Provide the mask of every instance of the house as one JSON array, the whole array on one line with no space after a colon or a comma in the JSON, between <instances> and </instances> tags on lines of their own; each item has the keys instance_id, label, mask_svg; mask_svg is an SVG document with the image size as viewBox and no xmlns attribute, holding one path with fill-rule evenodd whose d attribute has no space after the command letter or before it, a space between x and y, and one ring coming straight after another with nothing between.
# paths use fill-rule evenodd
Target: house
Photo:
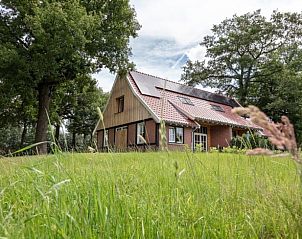
<instances>
[{"instance_id":1,"label":"house","mask_svg":"<svg viewBox=\"0 0 302 239\"><path fill-rule=\"evenodd\" d=\"M165 121L167 145L170 150L181 150L186 145L194 150L200 148L207 150L211 147L225 147L229 145L233 136L241 135L250 128L257 128L251 122L231 112L232 108L241 106L236 100L225 96L209 92L136 71L131 71L125 76L117 76L115 81L108 101L103 114L103 122L99 122L97 126L97 142L99 150L104 150L108 147L120 150L131 148L143 148L148 147L155 148L159 147L160 133L160 124L161 120Z\"/></svg>"}]
</instances>

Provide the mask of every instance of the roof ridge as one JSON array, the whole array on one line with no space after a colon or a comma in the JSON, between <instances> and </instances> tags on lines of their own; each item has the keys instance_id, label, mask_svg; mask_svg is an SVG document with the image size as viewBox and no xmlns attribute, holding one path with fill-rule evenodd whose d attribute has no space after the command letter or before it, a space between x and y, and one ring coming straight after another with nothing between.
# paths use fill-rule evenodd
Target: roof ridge
<instances>
[{"instance_id":1,"label":"roof ridge","mask_svg":"<svg viewBox=\"0 0 302 239\"><path fill-rule=\"evenodd\" d=\"M208 91L201 89L196 88L196 87L184 84L170 80L157 76L146 73L136 70L131 70L134 72L135 72L145 75L160 79L161 80L168 81L172 83L178 84L179 85L184 86L195 89L205 92L220 96L235 100L238 101L232 97L227 96L222 94L217 93Z\"/></svg>"}]
</instances>

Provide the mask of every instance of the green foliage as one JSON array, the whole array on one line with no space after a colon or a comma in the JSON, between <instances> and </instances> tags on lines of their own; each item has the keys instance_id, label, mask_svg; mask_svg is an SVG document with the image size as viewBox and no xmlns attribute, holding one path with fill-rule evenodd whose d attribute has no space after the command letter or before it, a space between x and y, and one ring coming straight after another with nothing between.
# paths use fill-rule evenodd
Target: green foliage
<instances>
[{"instance_id":1,"label":"green foliage","mask_svg":"<svg viewBox=\"0 0 302 239\"><path fill-rule=\"evenodd\" d=\"M267 138L262 136L258 134L254 134L249 133L245 134L241 135L243 136L237 136L232 138L231 143L231 148L244 149L265 148L272 149L273 149L273 147Z\"/></svg>"},{"instance_id":2,"label":"green foliage","mask_svg":"<svg viewBox=\"0 0 302 239\"><path fill-rule=\"evenodd\" d=\"M261 15L260 10L252 13L248 13L240 16L234 15L232 19L227 19L212 28L212 35L206 36L200 44L206 48L206 53L207 61L198 61L194 63L189 61L187 65L184 69L184 73L182 79L191 84L201 84L205 86L215 87L222 91L239 98L240 102L245 105L249 89L261 77L268 77L281 71L280 66L275 64L271 57L276 55L277 51L281 51L287 47L286 50L290 50L290 46L297 43L300 39L301 15L287 13L283 14L276 12L273 13L269 21ZM283 56L279 54L277 58L282 60ZM297 38L299 40L293 41Z\"/></svg>"},{"instance_id":3,"label":"green foliage","mask_svg":"<svg viewBox=\"0 0 302 239\"><path fill-rule=\"evenodd\" d=\"M101 88L98 88L96 80L84 75L76 78L74 82L66 82L55 89L51 106L51 111L52 113L50 121L56 127L62 128L62 122L64 122L67 130L66 134L66 138L70 149L75 148L87 149L88 145L92 146L92 133L98 120L98 114L96 110L98 106L103 109L107 101L109 94L104 92ZM58 141L60 135L56 135ZM78 137L83 134L84 138ZM89 135L89 139L85 137Z\"/></svg>"},{"instance_id":4,"label":"green foliage","mask_svg":"<svg viewBox=\"0 0 302 239\"><path fill-rule=\"evenodd\" d=\"M134 153L117 154L61 154L45 157L5 158L0 160L0 237L13 238L298 238L302 237L301 185L298 179L296 167L291 159L262 157L251 157L239 154L174 153Z\"/></svg>"},{"instance_id":5,"label":"green foliage","mask_svg":"<svg viewBox=\"0 0 302 239\"><path fill-rule=\"evenodd\" d=\"M24 145L26 145L31 144L34 140L34 129L31 127L28 128L28 131L23 140L23 144L22 146L20 145L22 134L23 128L17 126L13 126L9 125L4 128L0 130L0 155L6 155L10 153L14 152L19 149Z\"/></svg>"},{"instance_id":6,"label":"green foliage","mask_svg":"<svg viewBox=\"0 0 302 239\"><path fill-rule=\"evenodd\" d=\"M245 148L241 148L236 146L227 146L229 147L224 147L222 150L223 153L229 153L238 154L242 154L246 153L246 149Z\"/></svg>"},{"instance_id":7,"label":"green foliage","mask_svg":"<svg viewBox=\"0 0 302 239\"><path fill-rule=\"evenodd\" d=\"M185 67L182 79L192 85L200 84L204 86L217 88L218 91L237 98L242 105L254 104L263 110L267 115L273 119L279 119L281 115L286 115L291 119L295 126L299 141L302 142L302 131L301 127L302 123L302 98L300 97L302 90L302 77L301 73L302 69L302 52L301 47L302 37L302 14L298 13L287 13L273 12L269 20L263 16L259 10L252 13L248 13L240 16L235 15L231 18L223 21L219 24L213 26L211 35L206 36L200 44L205 47L206 52L205 60L193 62L189 61Z\"/></svg>"},{"instance_id":8,"label":"green foliage","mask_svg":"<svg viewBox=\"0 0 302 239\"><path fill-rule=\"evenodd\" d=\"M298 142L302 143L302 99L301 95L302 89L302 75L298 73L293 68L292 70L286 69L281 73L268 79L261 84L255 86L254 90L250 90L250 104L257 105L275 122L279 122L282 115L288 116L295 127L296 136Z\"/></svg>"},{"instance_id":9,"label":"green foliage","mask_svg":"<svg viewBox=\"0 0 302 239\"><path fill-rule=\"evenodd\" d=\"M17 80L23 85L25 90L32 91L39 94L39 109L37 110L36 141L43 141L47 138L46 134L47 128L47 118L46 113L49 109L53 88L68 81L73 82L78 76L90 74L107 67L111 72L124 71L134 66L128 59L130 54L129 37L136 37L140 27L136 19L135 11L130 5L128 0L98 0L94 1L78 0L52 0L40 1L36 0L24 1L1 0L0 5L0 68L1 72L0 83L4 82L10 84ZM45 153L45 147L41 152Z\"/></svg>"}]
</instances>

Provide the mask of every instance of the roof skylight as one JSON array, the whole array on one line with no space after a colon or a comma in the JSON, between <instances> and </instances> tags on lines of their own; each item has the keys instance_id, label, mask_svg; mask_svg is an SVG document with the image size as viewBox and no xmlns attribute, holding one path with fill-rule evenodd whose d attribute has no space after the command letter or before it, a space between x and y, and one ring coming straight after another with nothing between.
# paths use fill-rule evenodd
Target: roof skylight
<instances>
[{"instance_id":1,"label":"roof skylight","mask_svg":"<svg viewBox=\"0 0 302 239\"><path fill-rule=\"evenodd\" d=\"M225 112L223 108L221 106L217 105L211 104L211 109L217 111L221 112Z\"/></svg>"},{"instance_id":2,"label":"roof skylight","mask_svg":"<svg viewBox=\"0 0 302 239\"><path fill-rule=\"evenodd\" d=\"M193 105L194 107L194 105L191 100L192 99L190 99L186 97L184 97L178 96L179 100L184 104Z\"/></svg>"}]
</instances>

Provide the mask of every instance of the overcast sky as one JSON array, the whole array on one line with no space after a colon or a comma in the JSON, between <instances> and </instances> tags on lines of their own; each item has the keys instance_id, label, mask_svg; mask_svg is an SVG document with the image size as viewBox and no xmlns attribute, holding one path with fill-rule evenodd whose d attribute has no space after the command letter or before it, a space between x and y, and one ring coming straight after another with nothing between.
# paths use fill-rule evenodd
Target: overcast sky
<instances>
[{"instance_id":1,"label":"overcast sky","mask_svg":"<svg viewBox=\"0 0 302 239\"><path fill-rule=\"evenodd\" d=\"M131 60L135 63L137 70L147 73L166 78L175 81L179 81L182 71L182 67L188 59L195 60L202 59L204 51L198 44L206 35L210 34L211 29L214 24L218 24L223 20L231 17L235 14L239 15L259 9L261 9L263 15L269 17L273 10L296 12L302 11L302 0L234 0L230 1L222 0L213 0L209 1L203 0L130 0L136 11L138 20L142 27L139 33L139 37L131 41L132 54ZM100 86L106 91L110 91L114 80L114 76L104 71L93 76L98 80Z\"/></svg>"}]
</instances>

